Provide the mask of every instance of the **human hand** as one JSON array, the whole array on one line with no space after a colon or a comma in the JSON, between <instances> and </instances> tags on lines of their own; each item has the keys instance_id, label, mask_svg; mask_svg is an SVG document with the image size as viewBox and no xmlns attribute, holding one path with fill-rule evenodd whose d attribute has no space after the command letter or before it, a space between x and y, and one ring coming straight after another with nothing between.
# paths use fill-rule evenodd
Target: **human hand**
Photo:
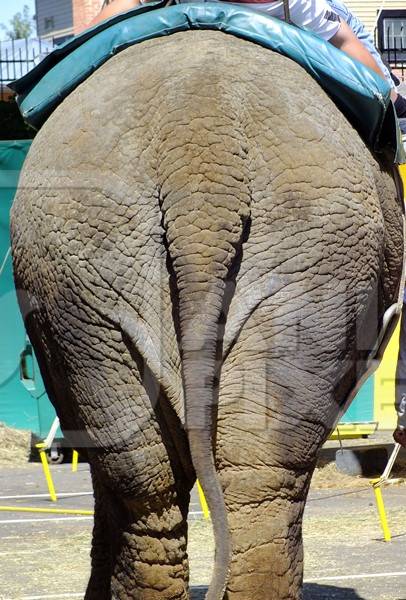
<instances>
[{"instance_id":1,"label":"human hand","mask_svg":"<svg viewBox=\"0 0 406 600\"><path fill-rule=\"evenodd\" d=\"M394 431L393 437L396 442L400 444L401 444L402 447L406 447L406 429L402 429L398 428Z\"/></svg>"}]
</instances>

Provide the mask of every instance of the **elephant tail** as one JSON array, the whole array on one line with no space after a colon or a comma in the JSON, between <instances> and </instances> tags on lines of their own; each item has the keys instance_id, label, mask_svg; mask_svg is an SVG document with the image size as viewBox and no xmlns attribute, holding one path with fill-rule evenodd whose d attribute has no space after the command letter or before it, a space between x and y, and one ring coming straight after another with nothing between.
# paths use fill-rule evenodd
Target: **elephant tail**
<instances>
[{"instance_id":1,"label":"elephant tail","mask_svg":"<svg viewBox=\"0 0 406 600\"><path fill-rule=\"evenodd\" d=\"M216 470L213 447L218 397L218 384L221 365L223 334L227 308L234 285L229 285L230 273L235 267L241 249L245 225L249 217L249 193L242 190L240 198L237 194L224 194L224 187L221 195L194 192L192 196L172 202L170 191L161 205L168 249L176 289L177 313L179 318L178 335L182 366L186 426L192 460L197 477L204 491L211 514L216 548L213 576L206 600L222 600L227 585L231 556L231 541L228 527L225 500Z\"/></svg>"}]
</instances>

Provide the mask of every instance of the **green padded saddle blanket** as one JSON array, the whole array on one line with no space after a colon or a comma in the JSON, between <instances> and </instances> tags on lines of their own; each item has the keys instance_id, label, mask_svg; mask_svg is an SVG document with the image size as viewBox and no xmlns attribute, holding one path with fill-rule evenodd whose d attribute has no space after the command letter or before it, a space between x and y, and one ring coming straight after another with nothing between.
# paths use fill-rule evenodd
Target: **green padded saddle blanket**
<instances>
[{"instance_id":1,"label":"green padded saddle blanket","mask_svg":"<svg viewBox=\"0 0 406 600\"><path fill-rule=\"evenodd\" d=\"M20 109L26 121L38 129L56 107L69 93L112 56L130 45L149 39L192 29L212 29L240 37L287 56L298 63L325 89L373 151L388 153L394 162L406 162L406 158L400 140L399 129L390 95L389 84L372 71L314 34L248 8L222 2L198 2L162 7L163 3L159 1L141 6L114 17L82 33L55 50L30 72L10 86L17 92Z\"/></svg>"}]
</instances>

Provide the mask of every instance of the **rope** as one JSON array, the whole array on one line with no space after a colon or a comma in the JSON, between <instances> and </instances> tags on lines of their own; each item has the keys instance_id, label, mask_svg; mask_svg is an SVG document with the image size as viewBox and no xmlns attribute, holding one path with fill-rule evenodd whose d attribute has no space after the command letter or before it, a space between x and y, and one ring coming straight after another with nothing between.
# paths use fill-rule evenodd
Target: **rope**
<instances>
[{"instance_id":1,"label":"rope","mask_svg":"<svg viewBox=\"0 0 406 600\"><path fill-rule=\"evenodd\" d=\"M340 433L339 427L337 425L337 431L338 439L340 447L341 454L343 454L343 448L342 439Z\"/></svg>"},{"instance_id":2,"label":"rope","mask_svg":"<svg viewBox=\"0 0 406 600\"><path fill-rule=\"evenodd\" d=\"M11 247L9 247L2 262L0 269L0 278L2 274L9 256L10 256L11 251Z\"/></svg>"},{"instance_id":3,"label":"rope","mask_svg":"<svg viewBox=\"0 0 406 600\"><path fill-rule=\"evenodd\" d=\"M371 485L367 485L369 486L361 486L355 489L343 492L334 493L324 496L313 498L309 497L307 500L307 503L315 502L319 502L325 500L354 494L358 494L358 493L371 490Z\"/></svg>"}]
</instances>

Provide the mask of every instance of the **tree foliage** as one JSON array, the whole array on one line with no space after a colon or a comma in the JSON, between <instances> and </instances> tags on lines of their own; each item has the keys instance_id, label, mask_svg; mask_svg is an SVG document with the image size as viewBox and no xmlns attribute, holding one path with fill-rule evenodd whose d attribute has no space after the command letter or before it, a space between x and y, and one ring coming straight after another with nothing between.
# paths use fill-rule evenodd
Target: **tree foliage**
<instances>
[{"instance_id":1,"label":"tree foliage","mask_svg":"<svg viewBox=\"0 0 406 600\"><path fill-rule=\"evenodd\" d=\"M12 18L9 22L10 26L10 29L3 25L0 27L5 30L9 39L15 40L20 39L29 38L33 30L33 18L30 14L30 10L28 5L24 5L22 12L17 12Z\"/></svg>"}]
</instances>

